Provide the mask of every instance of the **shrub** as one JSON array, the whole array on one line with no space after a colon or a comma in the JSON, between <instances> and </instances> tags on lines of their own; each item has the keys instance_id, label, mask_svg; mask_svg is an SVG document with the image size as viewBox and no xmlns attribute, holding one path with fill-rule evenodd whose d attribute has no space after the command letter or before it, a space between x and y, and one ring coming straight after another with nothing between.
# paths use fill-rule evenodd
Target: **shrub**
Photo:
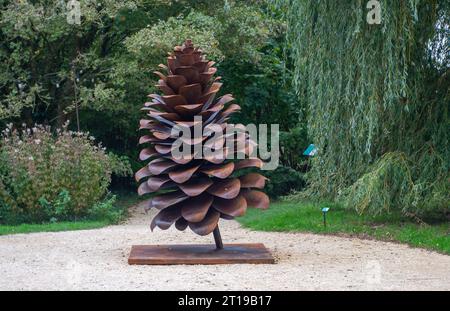
<instances>
[{"instance_id":1,"label":"shrub","mask_svg":"<svg viewBox=\"0 0 450 311\"><path fill-rule=\"evenodd\" d=\"M88 211L88 215L90 219L107 221L109 223L117 223L124 218L124 211L120 209L115 207L116 198L117 197L113 195L101 202L94 204Z\"/></svg>"},{"instance_id":2,"label":"shrub","mask_svg":"<svg viewBox=\"0 0 450 311\"><path fill-rule=\"evenodd\" d=\"M67 220L87 216L90 208L102 200L110 183L114 162L116 166L118 159L111 161L103 148L94 144L94 138L85 133L76 133L68 131L66 127L53 134L48 127L37 126L33 129L19 130L14 130L10 126L3 132L0 150L0 223L41 222L55 218L59 220ZM127 171L126 166L121 166L122 173Z\"/></svg>"},{"instance_id":3,"label":"shrub","mask_svg":"<svg viewBox=\"0 0 450 311\"><path fill-rule=\"evenodd\" d=\"M66 218L70 215L69 206L71 199L70 195L68 191L64 189L58 195L54 203L47 201L46 197L41 197L38 201L42 208L45 215L49 217L52 222L58 221L58 219L62 219Z\"/></svg>"},{"instance_id":4,"label":"shrub","mask_svg":"<svg viewBox=\"0 0 450 311\"><path fill-rule=\"evenodd\" d=\"M396 210L407 216L422 217L429 219L444 219L449 210L449 193L448 172L445 161L434 153L427 152L414 163L402 152L390 152L385 154L359 179L342 193L347 208L355 209L360 213L366 213L376 215L389 213ZM415 164L422 170L429 169L425 179L423 172L414 171ZM437 176L434 172L440 172Z\"/></svg>"},{"instance_id":5,"label":"shrub","mask_svg":"<svg viewBox=\"0 0 450 311\"><path fill-rule=\"evenodd\" d=\"M127 156L123 155L117 155L111 152L108 153L109 162L111 170L114 174L115 175L119 177L127 177L133 175L133 171L131 165L130 160Z\"/></svg>"}]
</instances>

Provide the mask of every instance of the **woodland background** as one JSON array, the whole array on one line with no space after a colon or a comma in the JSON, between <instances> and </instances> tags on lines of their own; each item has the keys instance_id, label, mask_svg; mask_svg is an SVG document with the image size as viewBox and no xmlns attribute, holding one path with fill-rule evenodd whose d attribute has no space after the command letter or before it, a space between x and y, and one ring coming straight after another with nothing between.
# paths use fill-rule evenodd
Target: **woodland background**
<instances>
[{"instance_id":1,"label":"woodland background","mask_svg":"<svg viewBox=\"0 0 450 311\"><path fill-rule=\"evenodd\" d=\"M450 2L437 0L381 1L382 21L381 25L368 25L366 1L275 0L271 1L147 0L81 0L81 25L67 23L66 2L53 0L30 1L0 1L0 129L4 131L0 147L0 223L68 220L78 217L111 217L111 190L136 190L132 172L138 168L138 121L147 95L155 90L156 77L153 72L172 48L189 37L215 60L224 84L224 92L233 94L243 111L232 120L237 123L279 123L281 132L281 165L276 171L264 172L270 179L267 190L274 200L287 195L289 200L324 199L341 202L345 207L360 213L389 215L392 211L422 221L449 220L449 180L448 109L450 101L449 27ZM311 142L318 148L318 154L310 159L301 154Z\"/></svg>"}]
</instances>

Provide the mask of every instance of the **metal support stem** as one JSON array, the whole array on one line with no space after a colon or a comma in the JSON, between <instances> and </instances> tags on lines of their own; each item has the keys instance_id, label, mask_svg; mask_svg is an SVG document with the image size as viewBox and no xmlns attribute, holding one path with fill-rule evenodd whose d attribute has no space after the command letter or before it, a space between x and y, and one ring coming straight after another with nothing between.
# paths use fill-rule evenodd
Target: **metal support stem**
<instances>
[{"instance_id":1,"label":"metal support stem","mask_svg":"<svg viewBox=\"0 0 450 311\"><path fill-rule=\"evenodd\" d=\"M218 225L216 225L218 226L214 229L213 234L216 246L216 249L223 249L223 244L221 236Z\"/></svg>"}]
</instances>

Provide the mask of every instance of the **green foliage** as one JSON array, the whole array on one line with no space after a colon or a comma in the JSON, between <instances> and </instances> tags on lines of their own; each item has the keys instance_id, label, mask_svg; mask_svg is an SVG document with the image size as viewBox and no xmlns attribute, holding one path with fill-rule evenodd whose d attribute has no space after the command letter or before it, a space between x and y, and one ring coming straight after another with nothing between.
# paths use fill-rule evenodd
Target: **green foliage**
<instances>
[{"instance_id":1,"label":"green foliage","mask_svg":"<svg viewBox=\"0 0 450 311\"><path fill-rule=\"evenodd\" d=\"M259 57L257 61L250 58L239 58L238 55L227 58L219 64L219 70L223 78L225 92L231 92L242 109L241 113L232 119L234 122L246 124L250 123L261 124L261 123L270 124L275 123L280 124L280 129L286 131L296 126L300 117L300 111L295 94L289 79L290 75L286 68L287 65L283 57L281 47L281 42L274 41L266 44L258 52Z\"/></svg>"},{"instance_id":2,"label":"green foliage","mask_svg":"<svg viewBox=\"0 0 450 311\"><path fill-rule=\"evenodd\" d=\"M304 150L306 149L309 144L308 140L306 127L305 124L300 124L295 127L291 128L290 131L281 131L280 136L281 156L280 160L283 165L290 167L298 171L302 171L307 164L307 161L303 155Z\"/></svg>"},{"instance_id":3,"label":"green foliage","mask_svg":"<svg viewBox=\"0 0 450 311\"><path fill-rule=\"evenodd\" d=\"M106 221L111 224L115 224L122 220L124 216L124 210L115 207L116 200L116 196L113 195L103 201L95 203L88 211L88 215L89 219Z\"/></svg>"},{"instance_id":4,"label":"green foliage","mask_svg":"<svg viewBox=\"0 0 450 311\"><path fill-rule=\"evenodd\" d=\"M218 48L219 43L214 35L217 27L217 23L216 19L198 12L192 12L185 17L183 16L170 17L166 20L151 26L143 29L126 39L124 43L127 49L143 67L147 68L151 71L156 70L157 65L162 62L167 52L173 49L173 46L181 44L186 38L190 38L207 53L211 59L219 60L223 57L222 53Z\"/></svg>"},{"instance_id":5,"label":"green foliage","mask_svg":"<svg viewBox=\"0 0 450 311\"><path fill-rule=\"evenodd\" d=\"M279 123L284 137L290 137L282 141L284 152L281 160L282 164L297 168L301 166L299 155L302 147L297 126L301 113L291 82L290 62L283 44L285 24L267 3L259 1L156 0L102 1L101 6L93 6L90 1L81 1L81 25L69 25L66 20L66 9L59 6L60 1L49 0L41 2L23 1L19 3L1 2L0 63L5 69L0 75L0 127L11 121L17 125L23 122L30 126L36 122L62 127L66 120L71 120L71 130L76 122L75 107L80 108L80 125L115 153L108 154L110 171L117 176L127 176L138 157L136 149L138 120L141 116L139 108L153 88L157 78L153 73L173 46L190 38L218 62L218 69L224 83L224 93L233 93L237 104L242 105L242 113L232 121L243 123ZM49 196L42 197L53 207L56 196L63 190L60 188ZM72 200L69 206L75 204L73 190L67 188ZM10 199L15 202L16 193Z\"/></svg>"},{"instance_id":6,"label":"green foliage","mask_svg":"<svg viewBox=\"0 0 450 311\"><path fill-rule=\"evenodd\" d=\"M0 224L0 235L11 234L37 232L55 232L60 231L83 230L94 229L99 228L122 221L127 214L128 208L136 204L141 200L136 193L120 192L113 195L108 195L103 202L99 202L89 209L88 215L85 219L68 221L60 221L57 219L50 219L49 223L35 224L5 225ZM0 213L3 211L0 207ZM65 193L62 197L66 197Z\"/></svg>"},{"instance_id":7,"label":"green foliage","mask_svg":"<svg viewBox=\"0 0 450 311\"><path fill-rule=\"evenodd\" d=\"M55 222L59 219L65 219L70 215L69 204L71 200L70 195L68 191L64 189L58 195L55 200L53 204L44 197L39 198L38 202L47 218L49 218L51 222Z\"/></svg>"},{"instance_id":8,"label":"green foliage","mask_svg":"<svg viewBox=\"0 0 450 311\"><path fill-rule=\"evenodd\" d=\"M349 190L350 194L345 195L348 199L347 205L361 213L367 211L373 214L389 213L392 207L402 207L403 212L409 211L410 206L406 204L405 199L412 190L413 184L410 167L404 153L387 153L368 170L369 172L365 174L352 185Z\"/></svg>"},{"instance_id":9,"label":"green foliage","mask_svg":"<svg viewBox=\"0 0 450 311\"><path fill-rule=\"evenodd\" d=\"M305 185L304 179L302 174L292 168L283 166L279 166L278 168L272 171L263 171L264 175L269 179L264 190L273 200L281 196L288 194L292 191L297 190L302 190Z\"/></svg>"},{"instance_id":10,"label":"green foliage","mask_svg":"<svg viewBox=\"0 0 450 311\"><path fill-rule=\"evenodd\" d=\"M74 133L65 129L58 131L54 136L48 127L37 126L32 129L19 131L8 128L4 133L0 147L1 160L0 167L0 208L2 215L1 223L34 222L45 221L55 218L62 220L75 217L85 216L89 208L102 199L106 192L111 179L112 167L109 158L101 146L96 146L93 142L94 138L84 133Z\"/></svg>"},{"instance_id":11,"label":"green foliage","mask_svg":"<svg viewBox=\"0 0 450 311\"><path fill-rule=\"evenodd\" d=\"M268 40L262 46L259 42L259 49L255 49L245 57L238 53L226 57L219 65L219 71L224 83L224 92L233 94L242 109L240 113L232 116L232 122L246 124L252 123L257 124L280 124L280 143L281 151L280 164L301 171L305 161L301 154L308 144L306 124L304 117L303 105L298 100L291 82L292 74L290 70L291 60L288 56L284 46L284 39L282 23L278 21L280 29L276 29L276 23L270 23L270 28L275 28ZM295 190L301 190L302 186ZM294 179L296 174L292 174Z\"/></svg>"},{"instance_id":12,"label":"green foliage","mask_svg":"<svg viewBox=\"0 0 450 311\"><path fill-rule=\"evenodd\" d=\"M131 167L131 165L127 157L123 156L117 155L111 152L110 152L106 155L108 155L109 164L111 169L111 172L115 174L116 176L125 177L133 175L133 171Z\"/></svg>"},{"instance_id":13,"label":"green foliage","mask_svg":"<svg viewBox=\"0 0 450 311\"><path fill-rule=\"evenodd\" d=\"M359 179L347 190L344 196L347 200L346 205L350 208L355 208L359 213L368 212L372 214L390 213L392 208L397 209L407 215L416 216L436 216L445 217L445 212L448 211L448 206L450 190L448 182L443 181L439 176L428 182L417 184L414 180L413 163L408 159L404 153L392 152L384 155ZM432 166L428 168L431 173L435 172L443 168L441 163L438 168Z\"/></svg>"},{"instance_id":14,"label":"green foliage","mask_svg":"<svg viewBox=\"0 0 450 311\"><path fill-rule=\"evenodd\" d=\"M0 119L22 117L24 112L34 112L35 116L34 120L26 120L28 125L39 120L39 111L45 111L50 121L56 113L60 125L74 114L74 104L86 103L87 99L96 99L90 105L104 105L107 99L111 99L115 95L119 95L121 90L116 91L106 77L111 63L110 59L102 57L110 48L115 35L119 37L122 33L114 22L114 18L122 12L129 10L136 10L142 1L137 0L117 1L103 1L99 6L94 2L86 0L81 2L82 21L81 25L72 25L67 22L66 2L57 0L46 1L0 1L0 8L0 63L4 69L0 75ZM76 98L75 93L80 91L75 85L75 71L84 71L80 87L83 97ZM154 0L154 4L162 1ZM92 83L93 78L98 84Z\"/></svg>"},{"instance_id":15,"label":"green foliage","mask_svg":"<svg viewBox=\"0 0 450 311\"><path fill-rule=\"evenodd\" d=\"M131 57L132 65L128 62L119 70L123 73L128 69L128 75L134 75L133 71L146 72L143 78L148 85L156 83L157 78L152 73L163 60L167 52L187 38L191 39L207 53L209 58L218 62L218 68L225 87L224 92L231 92L242 107L245 115L252 118L243 118L242 122L265 123L272 116L271 120L275 123L279 123L280 116L290 116L290 120L295 119L296 113L288 115L285 107L290 105L294 99L293 93L281 92L286 90L282 84L284 65L281 53L267 43L271 29L275 27L277 22L269 19L259 7L240 4L230 4L227 10L221 7L209 15L204 11L192 10L189 14L173 16L140 30L125 40L125 45ZM272 37L281 36L278 32L272 33ZM264 49L270 50L265 53Z\"/></svg>"},{"instance_id":16,"label":"green foliage","mask_svg":"<svg viewBox=\"0 0 450 311\"><path fill-rule=\"evenodd\" d=\"M294 83L299 96L306 101L306 110L308 122L308 135L318 148L318 155L312 159L312 170L308 175L311 186L310 192L315 195L335 197L352 185L348 200L361 211L384 211L395 209L423 214L435 209L448 209L448 203L444 204L449 175L448 110L450 100L449 49L449 3L444 1L381 1L382 25L369 25L366 21L367 10L364 1L309 1L279 0L289 25L289 41L295 62ZM388 186L381 183L388 180ZM378 165L370 166L379 160Z\"/></svg>"},{"instance_id":17,"label":"green foliage","mask_svg":"<svg viewBox=\"0 0 450 311\"><path fill-rule=\"evenodd\" d=\"M262 54L260 49L266 45L270 38L279 35L278 29L280 21L274 19L269 15L264 12L265 6L262 4L252 4L250 0L245 3L237 1L227 1L223 8L215 14L220 26L215 28L222 53L227 57L231 57L245 61L256 63L260 61Z\"/></svg>"}]
</instances>

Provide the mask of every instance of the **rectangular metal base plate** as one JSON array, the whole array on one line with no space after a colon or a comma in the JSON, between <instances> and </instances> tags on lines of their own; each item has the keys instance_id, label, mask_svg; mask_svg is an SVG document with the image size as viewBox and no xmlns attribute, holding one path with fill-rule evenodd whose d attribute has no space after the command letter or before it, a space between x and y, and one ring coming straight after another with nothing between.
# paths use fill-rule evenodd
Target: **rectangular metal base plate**
<instances>
[{"instance_id":1,"label":"rectangular metal base plate","mask_svg":"<svg viewBox=\"0 0 450 311\"><path fill-rule=\"evenodd\" d=\"M170 265L193 264L205 265L218 264L274 264L275 262L273 257L263 244L258 243L252 244L225 244L223 249L216 249L214 244L201 245L197 244L191 245L133 245L131 251L128 261L129 265Z\"/></svg>"}]
</instances>

